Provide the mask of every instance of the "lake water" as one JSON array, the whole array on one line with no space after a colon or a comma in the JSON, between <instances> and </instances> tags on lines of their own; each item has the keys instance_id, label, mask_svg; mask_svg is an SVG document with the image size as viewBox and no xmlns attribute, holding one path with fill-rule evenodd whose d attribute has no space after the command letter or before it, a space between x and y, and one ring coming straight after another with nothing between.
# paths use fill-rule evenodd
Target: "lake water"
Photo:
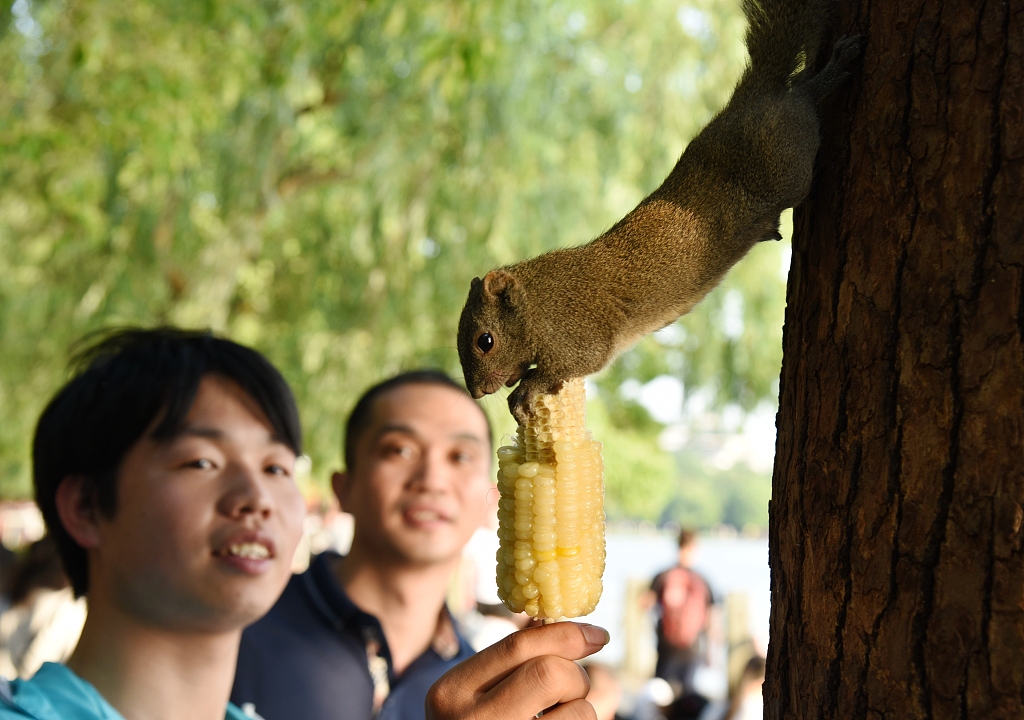
<instances>
[{"instance_id":1,"label":"lake water","mask_svg":"<svg viewBox=\"0 0 1024 720\"><path fill-rule=\"evenodd\" d=\"M653 531L627 533L609 528L603 595L594 613L581 620L605 627L611 634L611 641L594 659L616 667L622 664L627 648L625 617L627 590L631 580L647 585L657 573L675 564L677 553L676 536ZM708 581L717 600L722 601L731 592L745 592L748 602L749 633L761 653L767 649L770 603L770 583L767 539L701 536L694 566ZM308 547L315 553L330 548L342 553L347 552L352 533L351 517L338 512L329 521L313 516L307 520ZM654 640L652 613L637 631L635 640L642 655L646 655L653 670ZM487 578L493 583L493 560L497 539L496 533L476 556ZM296 566L296 571L304 570L304 563Z\"/></svg>"},{"instance_id":2,"label":"lake water","mask_svg":"<svg viewBox=\"0 0 1024 720\"><path fill-rule=\"evenodd\" d=\"M609 533L607 540L607 556L603 596L596 609L585 621L604 627L611 633L611 641L594 659L617 667L623 660L626 652L625 615L627 588L631 579L648 582L659 572L675 564L677 551L675 537L661 534L629 534ZM766 538L734 538L700 537L694 568L707 579L717 600L723 600L728 593L743 592L748 597L749 633L762 653L767 648L770 605L770 577L768 563L768 544ZM653 630L652 635L645 643L648 652L654 651Z\"/></svg>"}]
</instances>

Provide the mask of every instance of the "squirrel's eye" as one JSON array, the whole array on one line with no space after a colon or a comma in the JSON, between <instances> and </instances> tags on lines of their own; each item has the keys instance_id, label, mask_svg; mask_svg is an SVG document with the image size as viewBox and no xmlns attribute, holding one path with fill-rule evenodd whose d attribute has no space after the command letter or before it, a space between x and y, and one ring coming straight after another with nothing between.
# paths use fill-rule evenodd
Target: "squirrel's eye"
<instances>
[{"instance_id":1,"label":"squirrel's eye","mask_svg":"<svg viewBox=\"0 0 1024 720\"><path fill-rule=\"evenodd\" d=\"M494 344L494 339L490 333L483 333L478 338L476 343L479 349L485 354L493 348Z\"/></svg>"}]
</instances>

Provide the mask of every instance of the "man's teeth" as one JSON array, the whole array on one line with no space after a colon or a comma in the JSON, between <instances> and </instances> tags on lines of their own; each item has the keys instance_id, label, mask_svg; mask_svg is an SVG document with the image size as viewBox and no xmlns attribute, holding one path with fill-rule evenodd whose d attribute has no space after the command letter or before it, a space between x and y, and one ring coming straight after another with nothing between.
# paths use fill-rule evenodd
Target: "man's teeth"
<instances>
[{"instance_id":1,"label":"man's teeth","mask_svg":"<svg viewBox=\"0 0 1024 720\"><path fill-rule=\"evenodd\" d=\"M270 554L269 549L265 546L259 543L244 543L240 544L233 544L228 547L228 554L247 559L253 559L260 560L269 558Z\"/></svg>"},{"instance_id":2,"label":"man's teeth","mask_svg":"<svg viewBox=\"0 0 1024 720\"><path fill-rule=\"evenodd\" d=\"M434 522L442 519L441 515L437 512L429 510L416 510L409 513L411 519L421 522Z\"/></svg>"}]
</instances>

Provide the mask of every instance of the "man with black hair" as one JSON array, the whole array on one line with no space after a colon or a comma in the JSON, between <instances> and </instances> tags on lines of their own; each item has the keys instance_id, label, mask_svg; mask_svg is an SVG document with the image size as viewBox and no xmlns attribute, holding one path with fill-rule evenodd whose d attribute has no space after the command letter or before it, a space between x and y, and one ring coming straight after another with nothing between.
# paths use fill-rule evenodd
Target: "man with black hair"
<instances>
[{"instance_id":1,"label":"man with black hair","mask_svg":"<svg viewBox=\"0 0 1024 720\"><path fill-rule=\"evenodd\" d=\"M0 679L0 720L243 720L259 716L228 703L242 628L268 611L289 578L292 557L300 537L304 508L292 476L302 437L292 394L281 376L259 353L209 334L160 329L121 331L101 339L79 357L79 372L54 396L38 423L33 452L36 498L76 594L88 596L89 612L80 643L66 666L46 663L30 681ZM521 632L452 671L432 688L429 702L432 720L464 720L471 717L528 717L559 702L553 718L594 718L585 697L590 684L572 661L596 652L608 639L602 628L565 624Z\"/></svg>"},{"instance_id":2,"label":"man with black hair","mask_svg":"<svg viewBox=\"0 0 1024 720\"><path fill-rule=\"evenodd\" d=\"M259 353L209 334L160 329L124 331L104 337L78 357L80 371L50 402L38 422L33 449L35 496L76 595L87 595L89 613L78 646L65 666L46 663L32 679L0 686L0 717L75 720L82 718L188 718L198 720L246 717L227 703L241 629L267 611L286 583L304 519L304 504L292 476L301 445L301 430L293 397L281 375Z\"/></svg>"},{"instance_id":3,"label":"man with black hair","mask_svg":"<svg viewBox=\"0 0 1024 720\"><path fill-rule=\"evenodd\" d=\"M375 717L408 720L423 716L426 693L437 677L473 653L448 613L444 600L450 577L471 534L484 522L491 479L491 436L487 418L465 389L437 371L415 371L396 376L369 389L356 404L347 423L344 444L346 471L335 474L332 485L343 509L355 516L355 528L351 550L345 558L329 552L314 558L307 572L294 578L271 613L244 632L232 699L238 704L253 703L265 720L340 720Z\"/></svg>"}]
</instances>

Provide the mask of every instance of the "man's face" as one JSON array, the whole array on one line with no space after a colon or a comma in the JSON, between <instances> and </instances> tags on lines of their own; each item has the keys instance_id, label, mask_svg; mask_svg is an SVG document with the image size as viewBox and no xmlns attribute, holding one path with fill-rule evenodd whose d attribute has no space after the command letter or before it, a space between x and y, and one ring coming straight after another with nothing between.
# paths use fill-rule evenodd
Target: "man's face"
<instances>
[{"instance_id":1,"label":"man's face","mask_svg":"<svg viewBox=\"0 0 1024 720\"><path fill-rule=\"evenodd\" d=\"M98 543L90 553L90 596L101 594L128 615L167 629L202 631L239 630L269 610L287 583L306 510L294 481L295 452L273 436L273 429L256 404L235 382L210 374L202 380L181 434L170 440L152 440L147 433L126 454L118 477L118 505L114 517L97 521Z\"/></svg>"},{"instance_id":2,"label":"man's face","mask_svg":"<svg viewBox=\"0 0 1024 720\"><path fill-rule=\"evenodd\" d=\"M335 488L343 509L355 517L354 549L371 552L401 563L428 564L449 561L458 556L474 530L484 522L490 479L490 450L489 431L481 409L463 393L440 385L411 384L398 387L375 399L371 419L355 445L351 469L335 476Z\"/></svg>"},{"instance_id":3,"label":"man's face","mask_svg":"<svg viewBox=\"0 0 1024 720\"><path fill-rule=\"evenodd\" d=\"M697 550L697 543L692 541L688 544L680 548L678 552L678 562L683 567L692 567L696 558Z\"/></svg>"}]
</instances>

